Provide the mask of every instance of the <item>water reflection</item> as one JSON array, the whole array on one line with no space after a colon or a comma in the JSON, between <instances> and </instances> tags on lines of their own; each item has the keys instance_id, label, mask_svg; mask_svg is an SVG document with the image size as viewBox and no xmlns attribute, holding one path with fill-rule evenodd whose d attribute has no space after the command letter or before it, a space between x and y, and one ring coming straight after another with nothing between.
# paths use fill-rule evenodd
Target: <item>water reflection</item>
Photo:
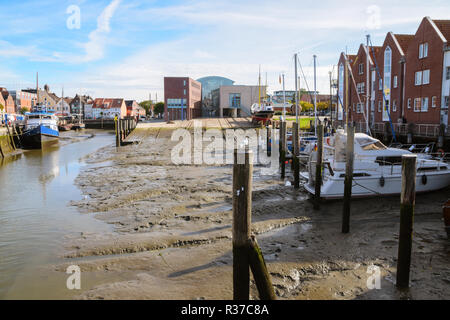
<instances>
[{"instance_id":1,"label":"water reflection","mask_svg":"<svg viewBox=\"0 0 450 320\"><path fill-rule=\"evenodd\" d=\"M74 185L74 181L81 169L85 164L81 158L113 142L114 137L107 133L98 131L94 138L51 148L46 150L31 150L19 155L2 159L0 170L0 299L9 297L22 298L28 298L31 291L38 295L45 294L46 289L45 278L41 288L29 291L31 285L37 286L36 281L32 280L30 285L25 279L33 279L33 275L41 274L43 265L59 261L62 251L62 242L65 236L83 232L108 231L112 228L88 215L80 214L77 209L67 205L72 200L80 200L82 196L78 188Z\"/></svg>"}]
</instances>

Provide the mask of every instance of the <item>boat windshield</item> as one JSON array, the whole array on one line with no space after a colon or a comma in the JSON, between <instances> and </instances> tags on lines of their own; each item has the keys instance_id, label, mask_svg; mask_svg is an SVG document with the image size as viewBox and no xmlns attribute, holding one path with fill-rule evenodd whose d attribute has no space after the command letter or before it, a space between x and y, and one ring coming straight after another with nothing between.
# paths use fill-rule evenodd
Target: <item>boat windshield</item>
<instances>
[{"instance_id":1,"label":"boat windshield","mask_svg":"<svg viewBox=\"0 0 450 320\"><path fill-rule=\"evenodd\" d=\"M383 150L388 148L383 144L383 143L376 139L374 139L370 137L365 137L361 138L356 138L357 141L360 145L363 150Z\"/></svg>"}]
</instances>

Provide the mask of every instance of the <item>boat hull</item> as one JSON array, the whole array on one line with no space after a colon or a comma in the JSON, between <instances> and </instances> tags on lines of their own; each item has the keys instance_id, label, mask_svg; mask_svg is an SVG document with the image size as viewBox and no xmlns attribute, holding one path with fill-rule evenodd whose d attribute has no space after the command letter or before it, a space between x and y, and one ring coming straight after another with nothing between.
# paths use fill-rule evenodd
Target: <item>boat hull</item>
<instances>
[{"instance_id":1,"label":"boat hull","mask_svg":"<svg viewBox=\"0 0 450 320\"><path fill-rule=\"evenodd\" d=\"M401 192L402 179L401 175L383 176L383 180L381 176L359 177L354 177L354 181L352 187L352 198L357 198L381 196L386 196L399 195ZM441 170L443 171L428 172L426 173L418 172L416 176L416 193L430 192L446 188L450 185L450 170ZM321 188L321 198L328 199L342 199L344 194L344 178L330 178L325 180ZM304 186L307 191L314 195L315 193L315 186L307 182ZM307 179L308 173L303 173L302 176Z\"/></svg>"},{"instance_id":2,"label":"boat hull","mask_svg":"<svg viewBox=\"0 0 450 320\"><path fill-rule=\"evenodd\" d=\"M22 141L24 148L33 149L41 149L57 144L59 140L59 132L49 128L45 126L40 126L35 128L34 128L25 132L22 137Z\"/></svg>"}]
</instances>

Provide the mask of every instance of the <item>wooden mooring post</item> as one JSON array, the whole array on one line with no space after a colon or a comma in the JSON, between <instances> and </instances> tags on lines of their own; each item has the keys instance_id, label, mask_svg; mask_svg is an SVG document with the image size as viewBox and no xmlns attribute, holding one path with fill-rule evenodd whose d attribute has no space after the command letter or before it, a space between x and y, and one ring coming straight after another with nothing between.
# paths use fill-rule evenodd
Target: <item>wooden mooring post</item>
<instances>
[{"instance_id":1,"label":"wooden mooring post","mask_svg":"<svg viewBox=\"0 0 450 320\"><path fill-rule=\"evenodd\" d=\"M415 200L416 176L416 169L417 155L402 155L402 179L401 196L400 219L400 226L399 241L397 265L396 286L399 288L409 288L409 283L412 243Z\"/></svg>"},{"instance_id":2,"label":"wooden mooring post","mask_svg":"<svg viewBox=\"0 0 450 320\"><path fill-rule=\"evenodd\" d=\"M253 154L250 150L241 151L235 150L234 155L233 178L233 217L232 234L233 256L233 300L249 300L250 296L250 268L251 268L259 294L261 300L272 300L276 299L275 293L271 282L270 275L267 270L264 258L254 236L251 236L251 219L252 197Z\"/></svg>"},{"instance_id":3,"label":"wooden mooring post","mask_svg":"<svg viewBox=\"0 0 450 320\"><path fill-rule=\"evenodd\" d=\"M300 187L300 165L299 160L300 150L299 129L299 125L296 121L295 123L294 121L292 131L293 129L293 136L292 134L293 140L292 139L293 147L293 157L294 177L294 188L297 189Z\"/></svg>"},{"instance_id":4,"label":"wooden mooring post","mask_svg":"<svg viewBox=\"0 0 450 320\"><path fill-rule=\"evenodd\" d=\"M286 144L287 146L286 141L287 123L283 120L280 124L280 153L281 173L281 179L285 179L286 167L286 149L287 151Z\"/></svg>"},{"instance_id":5,"label":"wooden mooring post","mask_svg":"<svg viewBox=\"0 0 450 320\"><path fill-rule=\"evenodd\" d=\"M116 142L116 147L120 147L120 131L119 127L120 119L115 119L115 126Z\"/></svg>"},{"instance_id":6,"label":"wooden mooring post","mask_svg":"<svg viewBox=\"0 0 450 320\"><path fill-rule=\"evenodd\" d=\"M321 124L317 126L317 157L315 177L315 184L314 205L314 209L319 209L320 207L321 188L322 184L322 179L323 157L323 144L324 128L322 124Z\"/></svg>"},{"instance_id":7,"label":"wooden mooring post","mask_svg":"<svg viewBox=\"0 0 450 320\"><path fill-rule=\"evenodd\" d=\"M346 170L344 184L344 201L343 205L342 228L342 233L349 233L350 229L350 221L351 199L352 194L353 174L354 150L354 142L355 128L349 125L347 128L346 158Z\"/></svg>"},{"instance_id":8,"label":"wooden mooring post","mask_svg":"<svg viewBox=\"0 0 450 320\"><path fill-rule=\"evenodd\" d=\"M233 228L232 232L233 254L233 300L249 300L249 283L250 279L249 270L248 245L248 240L251 234L251 218L252 196L253 153L250 151L245 152L236 150L234 152L233 181Z\"/></svg>"},{"instance_id":9,"label":"wooden mooring post","mask_svg":"<svg viewBox=\"0 0 450 320\"><path fill-rule=\"evenodd\" d=\"M269 125L267 125L266 129L266 133L267 135L266 140L267 156L270 157L271 155L271 148L273 144L271 140L271 132L272 134L271 126ZM270 150L269 148L270 145Z\"/></svg>"}]
</instances>

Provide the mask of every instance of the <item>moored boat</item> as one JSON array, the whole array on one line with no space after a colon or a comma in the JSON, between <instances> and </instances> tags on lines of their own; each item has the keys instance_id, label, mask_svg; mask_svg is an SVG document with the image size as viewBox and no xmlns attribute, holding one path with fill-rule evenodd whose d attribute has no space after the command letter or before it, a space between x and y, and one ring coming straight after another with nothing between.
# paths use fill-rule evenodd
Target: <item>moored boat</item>
<instances>
[{"instance_id":1,"label":"moored boat","mask_svg":"<svg viewBox=\"0 0 450 320\"><path fill-rule=\"evenodd\" d=\"M396 148L388 148L377 139L362 133L356 133L355 137L354 150L354 166L352 192L352 197L368 197L373 196L396 195L401 193L402 173L401 159L403 155L412 154L410 151ZM346 134L342 131L337 132L332 142L326 142L334 145L328 154L324 153L324 162L323 179L321 189L321 197L325 199L340 199L344 196ZM450 165L441 158L433 158L426 155L417 154L416 192L427 192L442 189L450 185ZM308 181L304 186L309 193L315 194L315 162L316 152L312 152L308 166L308 171L300 174Z\"/></svg>"},{"instance_id":2,"label":"moored boat","mask_svg":"<svg viewBox=\"0 0 450 320\"><path fill-rule=\"evenodd\" d=\"M40 149L46 146L58 143L59 138L58 119L56 116L50 113L42 112L35 112L26 114L26 118L25 129L22 136L22 143L25 148Z\"/></svg>"}]
</instances>

